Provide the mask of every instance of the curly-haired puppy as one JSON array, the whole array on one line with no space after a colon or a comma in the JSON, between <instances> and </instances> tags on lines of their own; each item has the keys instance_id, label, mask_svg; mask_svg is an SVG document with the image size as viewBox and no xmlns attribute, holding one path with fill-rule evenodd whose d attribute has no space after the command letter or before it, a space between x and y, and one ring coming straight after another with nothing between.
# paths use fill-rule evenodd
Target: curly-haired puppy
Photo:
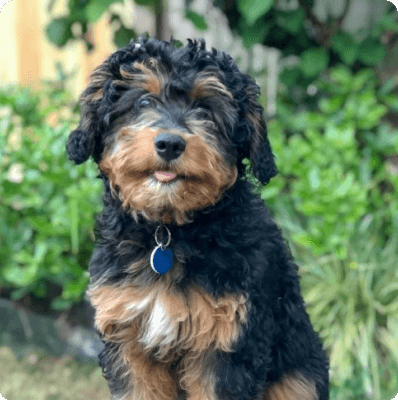
<instances>
[{"instance_id":1,"label":"curly-haired puppy","mask_svg":"<svg viewBox=\"0 0 398 400\"><path fill-rule=\"evenodd\" d=\"M254 175L265 185L277 172L267 136L261 108L257 101L259 90L254 81L240 71L231 57L225 53L206 49L203 41L191 42L178 50L173 44L152 39L142 39L116 52L95 70L81 99L82 115L79 126L70 136L67 148L70 158L79 164L92 157L98 165L105 188L104 210L99 220L100 239L91 260L89 296L96 311L96 325L105 344L100 360L113 400L172 400L181 396L189 400L328 400L328 363L320 342L309 321L300 292L297 271L277 227L245 178L244 158L250 159Z\"/></svg>"}]
</instances>

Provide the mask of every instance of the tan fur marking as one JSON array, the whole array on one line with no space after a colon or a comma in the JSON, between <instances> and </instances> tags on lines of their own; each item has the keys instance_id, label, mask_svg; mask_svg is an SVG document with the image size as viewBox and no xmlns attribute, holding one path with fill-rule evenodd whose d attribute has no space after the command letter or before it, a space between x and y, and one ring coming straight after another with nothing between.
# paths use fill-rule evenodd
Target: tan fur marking
<instances>
[{"instance_id":1,"label":"tan fur marking","mask_svg":"<svg viewBox=\"0 0 398 400\"><path fill-rule=\"evenodd\" d=\"M168 284L158 283L144 289L129 285L119 286L91 286L88 292L91 301L96 310L96 326L103 335L105 340L120 344L121 362L128 366L128 374L131 382L132 398L148 400L158 399L163 400L175 399L177 389L175 381L166 367L167 363L188 352L183 358L181 370L181 385L188 390L190 400L214 400L214 371L210 370L211 362L206 362L211 349L219 349L223 351L231 351L232 346L238 338L242 324L247 320L247 306L245 297L228 294L216 300L203 290L196 287L189 287L183 292L175 292Z\"/></svg>"},{"instance_id":2,"label":"tan fur marking","mask_svg":"<svg viewBox=\"0 0 398 400\"><path fill-rule=\"evenodd\" d=\"M121 338L120 330L131 329L132 321L139 321L142 325L136 333L141 342L152 348L164 346L160 351L164 356L171 350L176 348L193 350L197 352L205 351L211 347L225 351L231 351L231 347L238 338L242 324L246 322L247 304L244 296L228 295L215 299L201 289L194 287L189 288L186 293L173 292L169 287L157 284L146 290L131 286L118 287L112 286L103 286L89 289L88 294L91 301L96 310L96 326L106 339L119 342ZM147 333L151 328L151 319L161 318L158 328L159 332ZM164 327L162 322L168 322Z\"/></svg>"},{"instance_id":3,"label":"tan fur marking","mask_svg":"<svg viewBox=\"0 0 398 400\"><path fill-rule=\"evenodd\" d=\"M219 200L223 192L237 180L237 170L235 166L227 167L224 163L220 154L200 135L180 134L187 142L186 149L172 170L182 178L173 183L173 188L169 190L158 185L159 190L155 190L154 171L162 169L162 161L156 154L153 142L155 138L161 131L148 128L123 127L115 139L115 144L105 154L100 163L100 167L110 180L112 187L117 188L124 207L131 210L133 216L140 214L151 220L168 223L172 220L180 225L189 222L192 212L214 204ZM151 176L153 184L149 184Z\"/></svg>"},{"instance_id":4,"label":"tan fur marking","mask_svg":"<svg viewBox=\"0 0 398 400\"><path fill-rule=\"evenodd\" d=\"M214 375L215 371L211 371L209 367L210 363L207 362L207 358L211 357L211 352L210 354L198 356L194 354L190 354L184 358L182 362L181 377L180 383L182 388L187 392L187 400L216 400L215 389L215 380Z\"/></svg>"},{"instance_id":5,"label":"tan fur marking","mask_svg":"<svg viewBox=\"0 0 398 400\"><path fill-rule=\"evenodd\" d=\"M232 99L233 96L223 83L221 83L217 77L208 73L203 73L195 80L194 84L193 89L190 94L192 98L197 99L218 95L222 95L228 97Z\"/></svg>"},{"instance_id":6,"label":"tan fur marking","mask_svg":"<svg viewBox=\"0 0 398 400\"><path fill-rule=\"evenodd\" d=\"M91 94L86 96L86 101L90 102L95 101L101 100L103 97L103 92L102 87L95 92Z\"/></svg>"},{"instance_id":7,"label":"tan fur marking","mask_svg":"<svg viewBox=\"0 0 398 400\"><path fill-rule=\"evenodd\" d=\"M316 391L315 384L306 380L305 378L299 375L294 376L285 376L281 382L276 383L268 389L265 395L264 400L317 400L318 398Z\"/></svg>"},{"instance_id":8,"label":"tan fur marking","mask_svg":"<svg viewBox=\"0 0 398 400\"><path fill-rule=\"evenodd\" d=\"M161 90L161 84L157 78L149 78L146 83L145 89L149 92L155 94L160 94Z\"/></svg>"},{"instance_id":9,"label":"tan fur marking","mask_svg":"<svg viewBox=\"0 0 398 400\"><path fill-rule=\"evenodd\" d=\"M103 93L102 87L105 81L112 78L112 74L107 70L107 66L103 64L95 69L91 75L89 79L89 84L87 87L86 91L84 91L81 97L82 102L88 103L102 99ZM87 90L93 88L97 89L91 94L86 94Z\"/></svg>"},{"instance_id":10,"label":"tan fur marking","mask_svg":"<svg viewBox=\"0 0 398 400\"><path fill-rule=\"evenodd\" d=\"M130 366L133 391L131 398L142 400L174 400L177 396L177 387L168 369L166 364L162 364L153 362L145 356L143 352L137 352L135 348L127 345L123 350L125 355L125 362Z\"/></svg>"},{"instance_id":11,"label":"tan fur marking","mask_svg":"<svg viewBox=\"0 0 398 400\"><path fill-rule=\"evenodd\" d=\"M89 288L87 293L93 306L96 310L96 318L95 320L97 329L109 339L113 334L116 326L130 322L137 316L140 311L145 311L141 304L153 301L149 294L142 291L138 288L129 287L101 286L97 288Z\"/></svg>"},{"instance_id":12,"label":"tan fur marking","mask_svg":"<svg viewBox=\"0 0 398 400\"><path fill-rule=\"evenodd\" d=\"M189 304L191 320L191 336L187 342L187 347L199 352L204 352L210 348L219 349L226 352L231 351L232 346L236 341L240 333L241 324L246 321L246 309L245 298L241 296L226 295L217 300L214 299L205 292L198 289L192 289L189 294Z\"/></svg>"},{"instance_id":13,"label":"tan fur marking","mask_svg":"<svg viewBox=\"0 0 398 400\"><path fill-rule=\"evenodd\" d=\"M89 290L88 294L93 305L96 309L96 326L104 336L104 340L120 343L120 352L123 363L128 366L128 373L132 388L128 395L132 398L142 400L170 400L176 398L176 385L166 366L149 359L144 348L139 339L144 327L144 322L149 314L156 295L156 290L144 292L137 288L131 287L124 287L104 286L93 290Z\"/></svg>"},{"instance_id":14,"label":"tan fur marking","mask_svg":"<svg viewBox=\"0 0 398 400\"><path fill-rule=\"evenodd\" d=\"M150 68L142 62L137 62L133 63L133 67L135 71L131 72L123 69L123 65L120 69L120 72L123 78L128 82L133 85L142 87L145 90L150 93L156 94L160 94L162 88L167 78L165 74L160 69L159 64L154 60L152 59L145 62L152 68Z\"/></svg>"}]
</instances>

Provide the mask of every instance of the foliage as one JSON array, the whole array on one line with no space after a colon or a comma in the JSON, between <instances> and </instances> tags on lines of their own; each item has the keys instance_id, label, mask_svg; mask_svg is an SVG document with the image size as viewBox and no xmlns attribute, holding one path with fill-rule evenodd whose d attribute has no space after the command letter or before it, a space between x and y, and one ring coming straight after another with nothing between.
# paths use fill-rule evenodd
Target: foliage
<instances>
[{"instance_id":1,"label":"foliage","mask_svg":"<svg viewBox=\"0 0 398 400\"><path fill-rule=\"evenodd\" d=\"M90 34L90 30L95 23L106 14L109 18L110 26L113 33L113 40L115 45L120 48L128 44L130 40L135 39L140 35L147 34L147 32L137 32L125 20L120 14L111 7L114 4L123 2L123 0L68 0L68 12L60 17L53 17L46 28L46 34L51 43L59 47L64 47L70 40L80 40L84 42L88 51L94 49L95 45ZM192 0L185 0L185 18L191 21L198 30L204 31L208 29L208 25L203 15L200 14L191 9ZM160 16L164 9L164 4L166 0L135 0L136 5L149 8L155 16ZM57 0L53 0L49 9L51 14L54 5ZM158 38L162 36L162 32L158 31L154 34ZM257 1L261 5L263 0Z\"/></svg>"},{"instance_id":2,"label":"foliage","mask_svg":"<svg viewBox=\"0 0 398 400\"><path fill-rule=\"evenodd\" d=\"M299 112L286 87L280 94L277 117L269 123L269 133L281 176L261 189L261 196L272 209L279 224L290 238L303 272L302 284L304 293L315 328L320 332L330 355L332 370L331 380L337 390L331 394L336 400L369 398L376 399L392 398L397 392L397 381L392 371L398 371L398 356L396 351L398 314L397 298L398 292L396 267L398 260L398 173L394 162L398 149L398 132L384 118L387 112L398 111L398 97L393 93L398 85L398 80L392 79L380 86L374 72L367 68L353 74L346 66L337 66L313 83L314 103Z\"/></svg>"},{"instance_id":3,"label":"foliage","mask_svg":"<svg viewBox=\"0 0 398 400\"><path fill-rule=\"evenodd\" d=\"M370 70L363 70L353 75L348 68L340 66L332 69L330 75L319 80L314 86L319 93L315 111L296 112L287 91L280 97L279 116L269 124L273 147L277 155L277 164L284 179L276 179L262 190L262 198L268 200L283 216L285 208L294 208L303 223L296 226L291 220L288 228L295 242L319 255L331 252L344 259L347 254L346 244L349 238L355 236L358 220L375 215L382 221L384 234L388 237L392 232L392 222L398 219L398 209L392 200L398 196L398 175L389 172L390 164L387 156L398 152L398 131L382 121L382 117L390 110L398 110L398 98L391 93L398 82L393 80L378 88L375 74Z\"/></svg>"},{"instance_id":4,"label":"foliage","mask_svg":"<svg viewBox=\"0 0 398 400\"><path fill-rule=\"evenodd\" d=\"M396 269L398 249L398 227L386 242L380 234L381 226L380 221L373 221L369 218L364 220L357 228L357 234L350 239L347 246L347 256L340 260L332 255L323 256L316 259L308 255L304 256L302 284L312 321L316 330L321 332L324 344L329 351L333 385L339 389L330 396L334 399L339 400L385 399L394 397L397 392L398 353L396 344L398 339L398 306L397 302L398 290L398 274Z\"/></svg>"},{"instance_id":5,"label":"foliage","mask_svg":"<svg viewBox=\"0 0 398 400\"><path fill-rule=\"evenodd\" d=\"M29 293L39 297L46 297L48 284L51 283L60 288L61 295L52 301L52 306L56 308L64 308L81 299L88 281L88 276L86 270L92 249L93 241L92 237L94 214L99 210L100 198L100 182L95 182L96 169L90 164L73 168L67 158L65 148L66 139L70 131L71 122L76 119L71 109L72 102L70 96L64 91L63 84L52 83L38 95L25 88L2 88L0 92L0 213L0 285L4 288L11 288L13 299L20 298Z\"/></svg>"},{"instance_id":6,"label":"foliage","mask_svg":"<svg viewBox=\"0 0 398 400\"><path fill-rule=\"evenodd\" d=\"M398 222L398 174L397 169L398 131L385 121L387 114L398 112L397 79L390 79L382 85L372 68L381 64L387 51L398 39L398 21L394 6L368 31L354 34L344 31L343 25L351 2L347 0L342 15L320 22L313 12L314 0L299 0L295 8L281 9L282 2L267 1L267 10L252 7L252 0L216 2L227 15L231 26L242 38L248 48L257 43L281 49L283 56L296 55L296 65L281 72L277 115L269 124L269 133L281 175L260 191L262 197L271 207L276 218L289 237L301 266L303 291L314 326L320 332L331 358L331 399L382 399L395 397L397 390L398 357L396 352L398 312L397 302Z\"/></svg>"},{"instance_id":7,"label":"foliage","mask_svg":"<svg viewBox=\"0 0 398 400\"><path fill-rule=\"evenodd\" d=\"M398 175L397 171L398 133L387 121L386 116L398 111L397 80L391 79L382 84L374 71L381 63L398 38L398 22L395 7L391 4L382 18L369 29L353 33L344 30L344 23L352 2L344 0L341 14L320 21L314 12L314 0L283 1L269 0L213 0L226 15L231 27L242 39L247 49L258 43L281 50L284 57L293 55L297 64L281 72L277 114L269 124L269 133L281 175L259 191L291 241L303 272L302 284L312 320L329 351L332 369L332 383L331 398L338 400L380 399L391 398L397 393L398 359L397 347L398 317L397 297L398 225ZM52 41L60 47L72 38L84 40L91 48L89 28L113 1L106 1L96 10L99 0L69 0L69 14L50 23L46 31ZM114 41L120 47L126 44L136 33L124 24L120 17L111 11L109 15L115 32ZM198 29L207 30L206 19L191 9L192 0L185 0L185 15ZM157 16L162 0L137 0L136 4L149 6ZM25 112L23 118L32 125L37 126L35 113ZM14 211L9 205L4 215Z\"/></svg>"},{"instance_id":8,"label":"foliage","mask_svg":"<svg viewBox=\"0 0 398 400\"><path fill-rule=\"evenodd\" d=\"M359 32L355 34L344 31L343 25L351 4L350 0L345 0L343 9L340 16L329 15L325 22L320 21L313 10L315 0L300 0L296 2L282 2L271 0L253 2L253 0L234 0L226 2L221 0L214 0L214 4L222 9L228 18L231 27L243 40L246 46L250 47L257 43L280 49L284 56L293 55L300 56L302 63L298 68L297 85L303 79L302 84L308 84L308 80L315 77L328 66L334 65L342 62L355 69L380 64L384 58L388 45L394 42L398 29L395 6L390 5L389 12L384 15L378 24L368 31Z\"/></svg>"},{"instance_id":9,"label":"foliage","mask_svg":"<svg viewBox=\"0 0 398 400\"><path fill-rule=\"evenodd\" d=\"M46 32L47 36L52 43L59 47L63 47L71 40L83 40L88 50L92 50L95 44L91 40L89 32L92 25L99 20L112 4L116 3L120 3L124 0L68 0L68 14L52 19L46 28ZM116 44L123 45L135 36L135 32L122 24L122 21L119 15L115 13L111 13L110 22L115 23L118 27L114 32L114 40ZM52 12L52 6L48 11ZM52 4L54 7L55 0Z\"/></svg>"},{"instance_id":10,"label":"foliage","mask_svg":"<svg viewBox=\"0 0 398 400\"><path fill-rule=\"evenodd\" d=\"M314 96L310 89L314 87L313 83L332 67L343 65L353 73L380 65L383 61L387 52L394 46L398 37L398 21L396 9L393 4L388 5L386 11L379 20L374 22L371 28L355 32L348 32L344 27L346 17L353 4L350 0L343 0L343 9L339 16L328 15L326 21L322 22L314 12L315 0L303 0L285 2L273 0L263 2L263 7L253 7L253 0L233 0L226 2L219 0L213 0L214 4L220 8L226 15L233 31L242 37L244 45L249 48L259 43L269 47L277 48L281 51L282 57L294 56L291 61L295 65L289 68L285 68L280 75L280 82L285 88L285 98L289 98L292 113L300 112L304 109L309 110L318 110L318 96ZM386 106L397 108L386 100ZM339 107L339 100L335 99L335 108ZM375 77L375 85L380 84Z\"/></svg>"}]
</instances>

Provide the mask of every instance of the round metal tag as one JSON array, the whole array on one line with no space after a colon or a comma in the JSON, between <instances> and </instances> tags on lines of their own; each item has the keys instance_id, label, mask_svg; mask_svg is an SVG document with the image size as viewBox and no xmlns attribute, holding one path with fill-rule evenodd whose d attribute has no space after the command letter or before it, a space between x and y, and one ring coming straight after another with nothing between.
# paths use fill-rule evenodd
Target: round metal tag
<instances>
[{"instance_id":1,"label":"round metal tag","mask_svg":"<svg viewBox=\"0 0 398 400\"><path fill-rule=\"evenodd\" d=\"M171 268L173 263L173 255L171 250L166 247L163 251L160 244L153 251L151 255L150 263L152 268L156 273L160 274L164 274L168 272Z\"/></svg>"}]
</instances>

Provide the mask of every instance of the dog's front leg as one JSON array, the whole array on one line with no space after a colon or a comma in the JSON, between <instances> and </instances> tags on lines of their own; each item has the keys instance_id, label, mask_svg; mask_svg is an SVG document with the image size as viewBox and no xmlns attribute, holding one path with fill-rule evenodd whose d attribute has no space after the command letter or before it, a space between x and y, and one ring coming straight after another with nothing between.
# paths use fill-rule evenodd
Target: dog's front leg
<instances>
[{"instance_id":1,"label":"dog's front leg","mask_svg":"<svg viewBox=\"0 0 398 400\"><path fill-rule=\"evenodd\" d=\"M135 400L175 400L177 397L177 392L175 383L172 378L166 365L155 362L151 362L147 357L142 354L135 354L128 362L130 370L131 388L132 396L128 399Z\"/></svg>"},{"instance_id":2,"label":"dog's front leg","mask_svg":"<svg viewBox=\"0 0 398 400\"><path fill-rule=\"evenodd\" d=\"M104 350L100 356L100 364L103 369L103 373L108 382L111 394L111 400L175 400L177 397L177 393L175 381L171 376L166 364L163 364L153 361L144 354L129 346L124 344L118 345L106 341Z\"/></svg>"},{"instance_id":3,"label":"dog's front leg","mask_svg":"<svg viewBox=\"0 0 398 400\"><path fill-rule=\"evenodd\" d=\"M216 371L214 371L214 366L215 354L210 352L201 354L195 353L188 353L184 358L182 362L180 384L182 388L187 394L187 400L217 400L216 391L216 385L217 377Z\"/></svg>"},{"instance_id":4,"label":"dog's front leg","mask_svg":"<svg viewBox=\"0 0 398 400\"><path fill-rule=\"evenodd\" d=\"M187 400L250 400L255 398L262 386L262 379L259 379L261 373L256 376L243 364L239 364L234 361L231 356L232 354L219 351L213 351L204 354L187 356L183 361L182 375L180 383L182 388L187 392Z\"/></svg>"}]
</instances>

